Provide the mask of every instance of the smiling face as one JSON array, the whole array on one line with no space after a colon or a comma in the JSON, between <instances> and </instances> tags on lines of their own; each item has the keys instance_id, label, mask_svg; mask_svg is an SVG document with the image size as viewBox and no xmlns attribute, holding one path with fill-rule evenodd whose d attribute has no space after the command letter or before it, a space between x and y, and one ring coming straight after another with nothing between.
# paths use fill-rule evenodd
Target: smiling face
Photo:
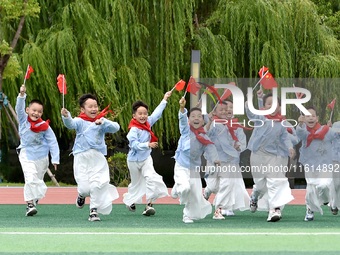
<instances>
[{"instance_id":1,"label":"smiling face","mask_svg":"<svg viewBox=\"0 0 340 255\"><path fill-rule=\"evenodd\" d=\"M138 121L138 122L142 124L146 123L146 122L148 118L148 111L145 107L141 106L140 107L139 106L134 114L133 113L133 118Z\"/></svg>"},{"instance_id":2,"label":"smiling face","mask_svg":"<svg viewBox=\"0 0 340 255\"><path fill-rule=\"evenodd\" d=\"M82 108L81 106L81 112L83 113L90 118L94 119L97 116L98 112L98 105L96 100L89 98L84 103Z\"/></svg>"},{"instance_id":3,"label":"smiling face","mask_svg":"<svg viewBox=\"0 0 340 255\"><path fill-rule=\"evenodd\" d=\"M42 116L43 112L43 106L40 104L36 103L32 103L26 108L26 112L31 120L33 121L37 121Z\"/></svg>"},{"instance_id":4,"label":"smiling face","mask_svg":"<svg viewBox=\"0 0 340 255\"><path fill-rule=\"evenodd\" d=\"M204 124L203 116L201 111L197 110L193 110L193 112L192 110L189 116L189 123L193 128L197 129L203 126Z\"/></svg>"},{"instance_id":5,"label":"smiling face","mask_svg":"<svg viewBox=\"0 0 340 255\"><path fill-rule=\"evenodd\" d=\"M214 116L215 116L220 119L225 119L227 118L228 106L227 104L221 103L223 104L219 103L218 104L214 112Z\"/></svg>"},{"instance_id":6,"label":"smiling face","mask_svg":"<svg viewBox=\"0 0 340 255\"><path fill-rule=\"evenodd\" d=\"M270 109L273 103L273 98L274 97L270 96L267 98L266 99L264 103L264 109L266 110ZM278 103L276 108L274 112L271 114L269 115L275 115L280 111L280 107L279 103Z\"/></svg>"},{"instance_id":7,"label":"smiling face","mask_svg":"<svg viewBox=\"0 0 340 255\"><path fill-rule=\"evenodd\" d=\"M313 109L308 109L308 111L309 111L311 115L307 116L305 116L305 123L307 127L312 128L318 123L318 117L315 110Z\"/></svg>"}]
</instances>

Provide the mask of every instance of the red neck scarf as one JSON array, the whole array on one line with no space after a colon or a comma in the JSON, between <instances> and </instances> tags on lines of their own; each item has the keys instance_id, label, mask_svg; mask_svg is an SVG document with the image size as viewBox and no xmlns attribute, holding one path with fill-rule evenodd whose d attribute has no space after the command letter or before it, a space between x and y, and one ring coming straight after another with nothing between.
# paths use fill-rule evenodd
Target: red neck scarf
<instances>
[{"instance_id":1,"label":"red neck scarf","mask_svg":"<svg viewBox=\"0 0 340 255\"><path fill-rule=\"evenodd\" d=\"M101 118L105 116L109 113L113 113L112 110L108 110L109 106L109 105L101 111L95 118L91 118L89 117L84 113L83 112L78 115L79 118L81 118L86 121L95 122L96 120Z\"/></svg>"},{"instance_id":2,"label":"red neck scarf","mask_svg":"<svg viewBox=\"0 0 340 255\"><path fill-rule=\"evenodd\" d=\"M314 139L318 139L323 140L326 134L329 130L329 126L325 125L323 126L321 130L317 133L315 132L322 126L318 123L316 123L316 125L312 128L306 127L310 134L309 134L307 138L307 142L306 147L308 147Z\"/></svg>"},{"instance_id":3,"label":"red neck scarf","mask_svg":"<svg viewBox=\"0 0 340 255\"><path fill-rule=\"evenodd\" d=\"M245 130L250 130L253 128L248 128L243 126L238 123L238 118L234 118L229 120L225 120L219 121L219 118L215 116L214 117L215 121L219 123L220 121L223 125L224 123L227 127L231 136L232 136L233 140L237 142L238 141L239 141L235 133L235 132L238 128L247 129Z\"/></svg>"},{"instance_id":4,"label":"red neck scarf","mask_svg":"<svg viewBox=\"0 0 340 255\"><path fill-rule=\"evenodd\" d=\"M293 134L293 132L292 128L288 127L287 128L288 133Z\"/></svg>"},{"instance_id":5,"label":"red neck scarf","mask_svg":"<svg viewBox=\"0 0 340 255\"><path fill-rule=\"evenodd\" d=\"M30 129L34 132L38 133L42 131L46 131L48 129L50 120L43 121L40 117L37 121L32 121L29 116L27 119L31 126Z\"/></svg>"},{"instance_id":6,"label":"red neck scarf","mask_svg":"<svg viewBox=\"0 0 340 255\"><path fill-rule=\"evenodd\" d=\"M143 124L134 119L131 119L131 120L129 124L128 129L132 129L130 128L135 127L139 129L145 130L149 132L151 136L151 138L150 142L157 142L158 140L158 139L152 131L150 125L148 121L147 123L147 121Z\"/></svg>"},{"instance_id":7,"label":"red neck scarf","mask_svg":"<svg viewBox=\"0 0 340 255\"><path fill-rule=\"evenodd\" d=\"M274 114L276 115L266 115L264 116L268 119L270 119L276 122L280 122L286 118L279 113Z\"/></svg>"},{"instance_id":8,"label":"red neck scarf","mask_svg":"<svg viewBox=\"0 0 340 255\"><path fill-rule=\"evenodd\" d=\"M200 135L201 134L206 134L206 133L203 127L201 127L197 129L196 129L190 125L190 129L195 135L197 139L200 143L204 145L213 144L213 142L207 139Z\"/></svg>"}]
</instances>

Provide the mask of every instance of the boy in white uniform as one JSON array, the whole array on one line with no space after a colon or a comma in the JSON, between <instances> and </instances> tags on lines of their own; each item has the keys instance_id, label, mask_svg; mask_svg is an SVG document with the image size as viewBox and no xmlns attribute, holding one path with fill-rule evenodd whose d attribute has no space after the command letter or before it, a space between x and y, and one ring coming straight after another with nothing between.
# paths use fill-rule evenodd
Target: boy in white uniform
<instances>
[{"instance_id":1,"label":"boy in white uniform","mask_svg":"<svg viewBox=\"0 0 340 255\"><path fill-rule=\"evenodd\" d=\"M97 98L91 94L85 94L79 98L79 104L82 111L78 117L73 118L67 109L63 108L61 112L64 125L69 129L73 129L77 132L72 152L74 156L74 176L78 186L78 197L76 201L76 205L79 209L84 207L86 197L90 197L90 210L89 221L100 221L99 213L106 215L110 213L112 209L112 201L119 197L116 187L110 184L110 176L108 164L105 157L107 153L107 147L105 143L105 133L116 133L120 128L119 123L108 120L104 117L108 112L106 107L102 112L98 113L98 109Z\"/></svg>"}]
</instances>

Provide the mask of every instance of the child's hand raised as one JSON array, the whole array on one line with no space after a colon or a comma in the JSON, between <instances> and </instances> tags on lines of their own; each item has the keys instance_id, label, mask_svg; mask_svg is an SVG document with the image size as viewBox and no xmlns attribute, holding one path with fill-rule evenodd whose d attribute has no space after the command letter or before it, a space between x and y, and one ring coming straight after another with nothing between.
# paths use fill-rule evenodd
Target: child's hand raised
<instances>
[{"instance_id":1,"label":"child's hand raised","mask_svg":"<svg viewBox=\"0 0 340 255\"><path fill-rule=\"evenodd\" d=\"M61 111L62 116L67 117L68 117L68 110L66 108L62 108Z\"/></svg>"},{"instance_id":2,"label":"child's hand raised","mask_svg":"<svg viewBox=\"0 0 340 255\"><path fill-rule=\"evenodd\" d=\"M26 94L26 89L25 85L22 85L20 88L20 95L23 96L24 96L25 92Z\"/></svg>"},{"instance_id":3,"label":"child's hand raised","mask_svg":"<svg viewBox=\"0 0 340 255\"><path fill-rule=\"evenodd\" d=\"M185 98L183 97L182 97L179 102L181 108L185 108L186 102Z\"/></svg>"},{"instance_id":4,"label":"child's hand raised","mask_svg":"<svg viewBox=\"0 0 340 255\"><path fill-rule=\"evenodd\" d=\"M302 124L305 122L305 116L304 115L300 115L298 119L298 121L301 125Z\"/></svg>"},{"instance_id":5,"label":"child's hand raised","mask_svg":"<svg viewBox=\"0 0 340 255\"><path fill-rule=\"evenodd\" d=\"M169 91L165 93L163 99L166 100L171 96L172 92L170 91Z\"/></svg>"}]
</instances>

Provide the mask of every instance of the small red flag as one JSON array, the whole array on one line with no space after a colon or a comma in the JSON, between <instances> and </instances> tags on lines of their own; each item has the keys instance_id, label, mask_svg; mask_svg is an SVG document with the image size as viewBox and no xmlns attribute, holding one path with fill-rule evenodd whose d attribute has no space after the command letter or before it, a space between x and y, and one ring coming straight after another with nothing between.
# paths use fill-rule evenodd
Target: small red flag
<instances>
[{"instance_id":1,"label":"small red flag","mask_svg":"<svg viewBox=\"0 0 340 255\"><path fill-rule=\"evenodd\" d=\"M222 101L226 99L232 94L230 90L229 89L225 89L221 97L221 99ZM231 83L228 83L228 85L232 85L236 86L237 85L233 82L229 82Z\"/></svg>"},{"instance_id":2,"label":"small red flag","mask_svg":"<svg viewBox=\"0 0 340 255\"><path fill-rule=\"evenodd\" d=\"M195 95L196 95L196 93L200 90L201 86L201 85L197 83L193 77L191 76L188 82L188 87L187 85L186 91Z\"/></svg>"},{"instance_id":3,"label":"small red flag","mask_svg":"<svg viewBox=\"0 0 340 255\"><path fill-rule=\"evenodd\" d=\"M301 99L304 95L304 93L299 92L295 92L296 96L297 99ZM293 84L294 89L295 87L295 85Z\"/></svg>"},{"instance_id":4,"label":"small red flag","mask_svg":"<svg viewBox=\"0 0 340 255\"><path fill-rule=\"evenodd\" d=\"M275 87L278 87L278 85L275 80L271 73L267 70L269 70L267 67L263 66L259 71L258 73L260 77L261 78L262 78L261 82L260 82L263 87L263 88L267 89L271 89Z\"/></svg>"},{"instance_id":5,"label":"small red flag","mask_svg":"<svg viewBox=\"0 0 340 255\"><path fill-rule=\"evenodd\" d=\"M181 80L176 83L175 88L177 91L182 91L184 88L186 84L186 82L181 79Z\"/></svg>"},{"instance_id":6,"label":"small red flag","mask_svg":"<svg viewBox=\"0 0 340 255\"><path fill-rule=\"evenodd\" d=\"M66 93L67 95L67 89L65 76L63 74L59 74L57 78L57 85L60 92L61 93L65 95Z\"/></svg>"},{"instance_id":7,"label":"small red flag","mask_svg":"<svg viewBox=\"0 0 340 255\"><path fill-rule=\"evenodd\" d=\"M33 69L29 64L26 72L25 77L26 80L30 78L31 73L35 72L34 71Z\"/></svg>"},{"instance_id":8,"label":"small red flag","mask_svg":"<svg viewBox=\"0 0 340 255\"><path fill-rule=\"evenodd\" d=\"M328 104L327 107L328 108L332 110L334 110L335 102L336 104L336 99L335 98L331 101L332 102Z\"/></svg>"}]
</instances>

